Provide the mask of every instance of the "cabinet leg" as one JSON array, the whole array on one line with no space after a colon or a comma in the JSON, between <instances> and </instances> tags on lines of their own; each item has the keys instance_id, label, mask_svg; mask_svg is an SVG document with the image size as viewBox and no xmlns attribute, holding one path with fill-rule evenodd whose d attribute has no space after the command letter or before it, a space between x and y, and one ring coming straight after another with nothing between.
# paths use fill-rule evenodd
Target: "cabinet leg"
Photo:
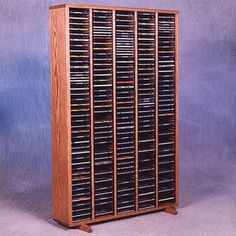
<instances>
[{"instance_id":1,"label":"cabinet leg","mask_svg":"<svg viewBox=\"0 0 236 236\"><path fill-rule=\"evenodd\" d=\"M81 224L79 227L79 229L85 232L90 233L92 232L92 230L90 226L86 224Z\"/></svg>"},{"instance_id":2,"label":"cabinet leg","mask_svg":"<svg viewBox=\"0 0 236 236\"><path fill-rule=\"evenodd\" d=\"M177 215L177 210L173 207L168 207L164 209L164 213L165 212L172 215Z\"/></svg>"}]
</instances>

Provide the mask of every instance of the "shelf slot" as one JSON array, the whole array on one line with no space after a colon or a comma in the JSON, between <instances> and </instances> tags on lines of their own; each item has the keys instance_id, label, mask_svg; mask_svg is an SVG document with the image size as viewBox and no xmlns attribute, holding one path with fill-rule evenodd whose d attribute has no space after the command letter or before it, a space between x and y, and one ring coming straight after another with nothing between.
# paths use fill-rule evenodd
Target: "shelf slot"
<instances>
[{"instance_id":1,"label":"shelf slot","mask_svg":"<svg viewBox=\"0 0 236 236\"><path fill-rule=\"evenodd\" d=\"M71 102L71 126L72 170L72 221L79 221L88 219L92 219L92 215L91 211L92 205L91 175L92 169L91 156L92 158L92 143L90 137L91 128L90 117L91 117L90 110L90 97L91 95L88 87L90 83L90 76L87 72L91 67L89 59L84 60L84 58L90 58L89 37L89 9L79 9L69 8L69 31L70 53L69 51L70 59L70 80ZM74 35L73 31L76 31L79 37ZM84 158L79 161L81 157Z\"/></svg>"},{"instance_id":2,"label":"shelf slot","mask_svg":"<svg viewBox=\"0 0 236 236\"><path fill-rule=\"evenodd\" d=\"M115 213L115 181L106 181L104 180L115 179L115 142L115 128L116 118L114 115L114 101L115 97L114 90L114 83L115 79L113 75L114 65L113 57L114 59L113 42L113 12L109 10L94 10L92 12L93 27L92 28L93 41L92 45L93 51L93 88L94 110L94 171L95 179L94 188L95 197L94 195L95 218L99 216L108 214ZM109 197L105 196L107 193L106 187L107 188L112 185L112 192ZM104 151L108 154L105 161L101 158L104 158ZM96 179L102 180L97 183Z\"/></svg>"},{"instance_id":3,"label":"shelf slot","mask_svg":"<svg viewBox=\"0 0 236 236\"><path fill-rule=\"evenodd\" d=\"M135 128L134 124L135 116L135 104L134 77L135 79L134 70L134 43L134 12L124 11L116 11L115 24L116 28L115 33L116 57L116 99L116 128L117 136L116 140L117 144L117 180L119 184L117 186L117 210L118 214L125 212L134 211L135 193L135 182L133 181L135 177L134 152L135 154ZM128 207L123 205L123 192L128 189L130 190L126 194ZM129 189L131 185L133 189ZM131 158L134 161L130 161Z\"/></svg>"},{"instance_id":4,"label":"shelf slot","mask_svg":"<svg viewBox=\"0 0 236 236\"><path fill-rule=\"evenodd\" d=\"M138 41L137 39L138 70L137 74L138 86L138 160L139 164L138 175L138 189L139 209L151 208L156 206L156 198L157 194L156 189L157 175L156 171L157 169L156 152L157 148L156 131L157 124L156 120L157 104L157 93L156 95L157 87L157 80L156 61L157 57L155 52L156 50L156 39L155 35L156 31L156 17L155 13L139 12L137 14L137 33ZM144 199L152 197L155 201L144 201ZM144 187L147 182L149 183L149 188ZM149 132L142 132L148 129L149 129ZM155 175L155 178L150 177Z\"/></svg>"},{"instance_id":5,"label":"shelf slot","mask_svg":"<svg viewBox=\"0 0 236 236\"><path fill-rule=\"evenodd\" d=\"M159 181L158 190L158 201L159 205L175 202L175 193L176 187L173 181L175 174L175 147L176 143L175 134L176 133L175 128L176 123L175 120L175 115L176 111L175 106L176 103L175 98L175 38L175 20L174 15L159 13L158 20L158 47L159 51L158 56L159 63L158 64L159 75L158 92L159 104L158 109L159 133L158 137L159 141L159 150L158 155L159 159L158 164Z\"/></svg>"}]
</instances>

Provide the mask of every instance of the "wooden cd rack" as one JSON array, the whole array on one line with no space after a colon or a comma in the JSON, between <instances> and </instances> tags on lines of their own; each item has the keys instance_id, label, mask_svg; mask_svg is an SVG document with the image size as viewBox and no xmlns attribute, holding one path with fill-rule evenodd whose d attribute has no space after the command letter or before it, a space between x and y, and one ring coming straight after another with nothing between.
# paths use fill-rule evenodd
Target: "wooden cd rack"
<instances>
[{"instance_id":1,"label":"wooden cd rack","mask_svg":"<svg viewBox=\"0 0 236 236\"><path fill-rule=\"evenodd\" d=\"M77 227L84 231L91 232L90 224L105 221L162 210L171 214L177 214L175 208L178 204L178 12L160 10L74 5L59 5L50 7L51 78L52 141L53 171L53 219L67 227Z\"/></svg>"}]
</instances>

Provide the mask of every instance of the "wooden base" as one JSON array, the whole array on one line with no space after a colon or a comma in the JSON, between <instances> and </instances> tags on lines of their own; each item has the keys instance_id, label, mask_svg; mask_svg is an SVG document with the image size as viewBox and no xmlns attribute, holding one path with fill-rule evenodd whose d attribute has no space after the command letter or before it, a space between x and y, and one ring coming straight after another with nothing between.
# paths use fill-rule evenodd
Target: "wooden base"
<instances>
[{"instance_id":1,"label":"wooden base","mask_svg":"<svg viewBox=\"0 0 236 236\"><path fill-rule=\"evenodd\" d=\"M79 229L85 232L90 233L92 232L92 229L90 225L84 223L80 223L80 225L78 227ZM163 211L169 214L173 215L177 215L177 211L175 207L173 206L169 206L165 208L164 207Z\"/></svg>"},{"instance_id":2,"label":"wooden base","mask_svg":"<svg viewBox=\"0 0 236 236\"><path fill-rule=\"evenodd\" d=\"M157 212L161 211L165 211L166 213L173 214L177 214L176 210L175 210L178 205L177 203L172 203L174 204L170 204L162 205L158 207L145 209L136 211L130 212L114 215L109 215L97 217L94 219L87 220L80 222L65 222L61 221L54 217L53 220L62 225L69 228L74 229L80 229L86 232L90 232L92 231L90 227L90 225L102 222L107 222L112 220L121 219L129 217L142 215L144 214Z\"/></svg>"},{"instance_id":3,"label":"wooden base","mask_svg":"<svg viewBox=\"0 0 236 236\"><path fill-rule=\"evenodd\" d=\"M81 224L79 227L79 229L85 232L90 233L92 232L92 230L90 226L86 224Z\"/></svg>"},{"instance_id":4,"label":"wooden base","mask_svg":"<svg viewBox=\"0 0 236 236\"><path fill-rule=\"evenodd\" d=\"M164 213L165 212L172 215L177 215L177 210L173 207L168 207L164 209Z\"/></svg>"}]
</instances>

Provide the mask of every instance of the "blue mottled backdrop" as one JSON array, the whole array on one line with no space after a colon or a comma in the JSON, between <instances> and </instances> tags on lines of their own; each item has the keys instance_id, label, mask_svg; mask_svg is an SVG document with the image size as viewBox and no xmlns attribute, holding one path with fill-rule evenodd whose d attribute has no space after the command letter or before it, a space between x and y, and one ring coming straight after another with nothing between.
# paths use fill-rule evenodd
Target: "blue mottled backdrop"
<instances>
[{"instance_id":1,"label":"blue mottled backdrop","mask_svg":"<svg viewBox=\"0 0 236 236\"><path fill-rule=\"evenodd\" d=\"M236 63L236 0L139 0L132 1L124 0L84 1L14 0L6 1L0 0L0 230L2 235L76 235L77 231L64 230L51 222L51 150L50 105L49 50L49 5L68 2L86 4L168 9L175 9L180 11L180 135L180 213L178 217L172 218L163 214L154 214L127 220L94 226L96 235L118 235L122 234L135 235L195 235L236 235L236 188Z\"/></svg>"}]
</instances>

